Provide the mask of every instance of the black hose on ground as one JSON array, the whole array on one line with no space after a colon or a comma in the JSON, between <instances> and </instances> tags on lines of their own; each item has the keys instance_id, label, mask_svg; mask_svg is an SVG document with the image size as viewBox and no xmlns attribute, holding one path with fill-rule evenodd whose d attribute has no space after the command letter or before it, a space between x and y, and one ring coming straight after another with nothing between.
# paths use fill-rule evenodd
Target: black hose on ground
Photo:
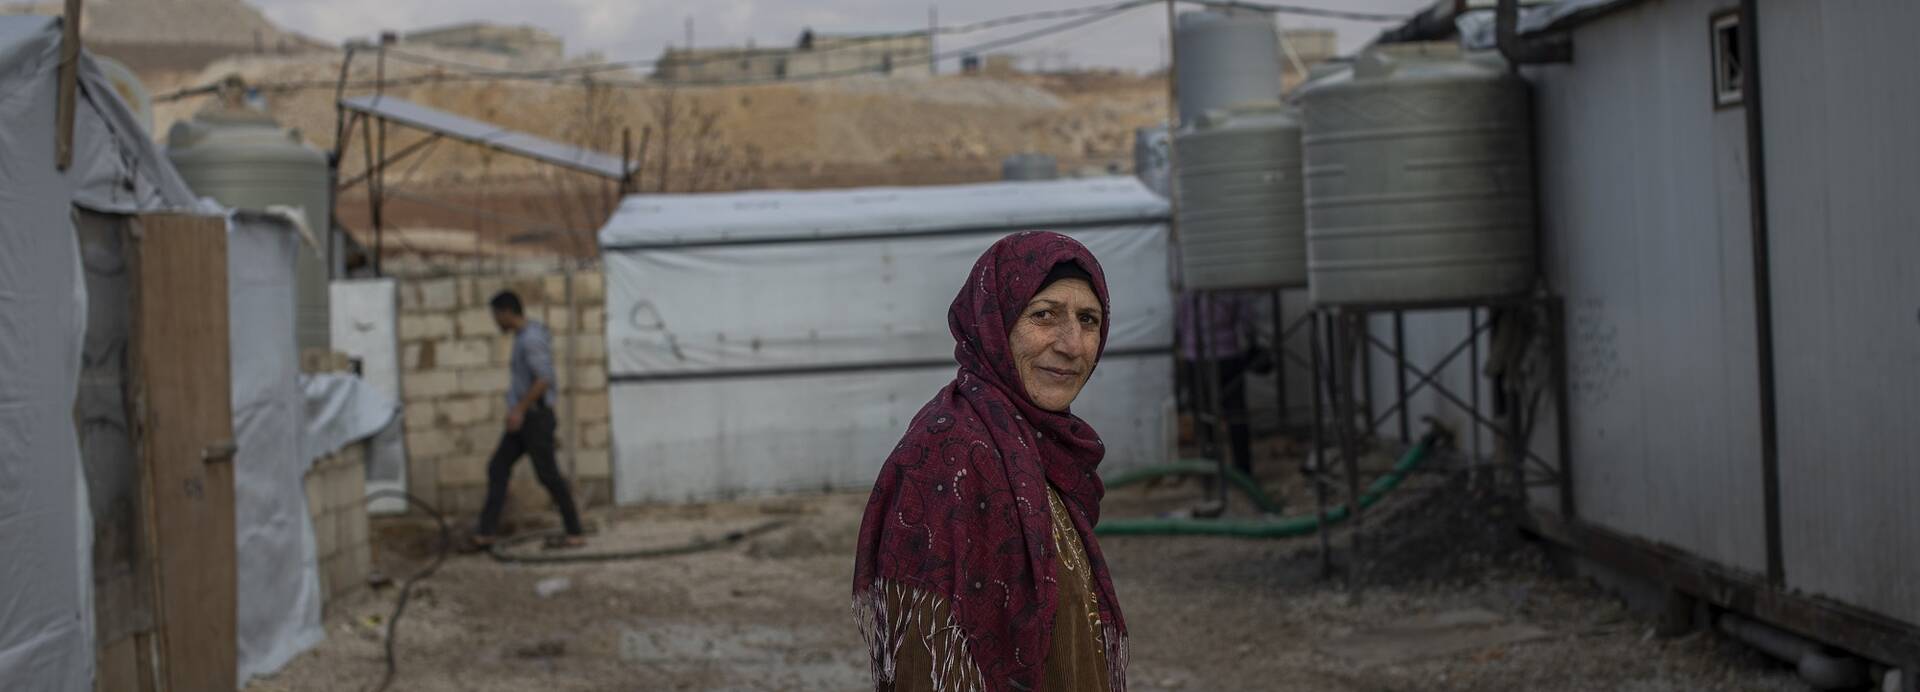
<instances>
[{"instance_id":1,"label":"black hose on ground","mask_svg":"<svg viewBox=\"0 0 1920 692\"><path fill-rule=\"evenodd\" d=\"M441 540L439 549L434 559L428 566L407 579L402 584L394 610L388 620L385 647L385 672L379 684L373 688L373 692L386 692L397 673L395 646L398 623L404 614L414 585L435 573L445 561L452 547L452 532L443 515L434 507L414 496L398 490L380 490L367 494L367 501L385 497L398 497L432 515L439 524Z\"/></svg>"},{"instance_id":2,"label":"black hose on ground","mask_svg":"<svg viewBox=\"0 0 1920 692\"><path fill-rule=\"evenodd\" d=\"M547 539L560 534L550 532L534 533L494 542L487 552L497 562L513 564L551 564L605 562L675 556L701 552L735 544L743 540L781 528L788 523L784 520L771 520L742 530L730 531L718 539L701 538L681 544L611 552L553 552L541 554L512 553L507 550L514 546Z\"/></svg>"}]
</instances>

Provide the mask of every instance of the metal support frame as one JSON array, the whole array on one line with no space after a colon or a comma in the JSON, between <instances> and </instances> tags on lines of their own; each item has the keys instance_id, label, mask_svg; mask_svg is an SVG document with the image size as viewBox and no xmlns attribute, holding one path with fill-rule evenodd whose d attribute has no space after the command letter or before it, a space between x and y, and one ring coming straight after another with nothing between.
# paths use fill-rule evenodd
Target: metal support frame
<instances>
[{"instance_id":1,"label":"metal support frame","mask_svg":"<svg viewBox=\"0 0 1920 692\"><path fill-rule=\"evenodd\" d=\"M1345 484L1352 531L1346 579L1352 600L1359 601L1365 558L1365 526L1358 458L1366 436L1373 436L1398 418L1397 431L1404 443L1412 441L1411 397L1431 391L1447 405L1465 414L1470 426L1470 472L1476 474L1488 460L1509 471L1509 497L1525 513L1528 491L1539 486L1557 487L1560 518L1577 522L1572 483L1571 441L1568 422L1564 308L1558 296L1535 296L1441 303L1325 306L1313 310L1314 418L1312 426L1313 449L1320 462L1312 479L1321 522L1320 535L1323 571L1331 573L1331 537L1326 522L1329 483ZM1406 347L1405 314L1462 309L1470 316L1468 334L1431 365L1411 363ZM1540 332L1513 343L1517 348L1487 350L1485 356L1509 360L1492 394L1504 415L1482 411L1481 379L1488 376L1480 342L1500 328L1522 328L1533 323ZM1355 388L1367 381L1353 371L1369 372L1376 354L1393 361L1395 401L1376 411ZM1550 393L1555 407L1557 461L1551 461L1534 450L1532 440L1543 402ZM1440 375L1464 355L1473 369L1470 393L1464 397L1445 386ZM1534 385L1516 373L1529 352L1545 355L1545 379ZM1384 313L1392 316L1392 334L1386 339L1370 333L1370 317ZM1338 480L1324 456L1330 432L1342 458ZM1492 433L1498 460L1484 459L1480 442L1482 429ZM1530 314L1533 319L1495 319L1502 312L1512 315Z\"/></svg>"}]
</instances>

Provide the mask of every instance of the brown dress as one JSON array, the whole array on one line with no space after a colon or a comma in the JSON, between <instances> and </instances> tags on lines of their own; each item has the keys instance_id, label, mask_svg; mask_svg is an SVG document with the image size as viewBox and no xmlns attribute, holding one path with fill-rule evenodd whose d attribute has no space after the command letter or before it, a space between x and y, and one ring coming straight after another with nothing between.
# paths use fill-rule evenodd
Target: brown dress
<instances>
[{"instance_id":1,"label":"brown dress","mask_svg":"<svg viewBox=\"0 0 1920 692\"><path fill-rule=\"evenodd\" d=\"M1097 595L1082 539L1052 486L1047 487L1055 547L1055 571L1059 584L1059 600L1049 652L1043 671L1045 692L1109 692L1109 674ZM984 688L978 669L966 655L964 636L951 620L947 603L942 596L917 590L886 588L887 612L907 613L908 622L896 656L893 685L885 688L897 692L939 692L977 690Z\"/></svg>"}]
</instances>

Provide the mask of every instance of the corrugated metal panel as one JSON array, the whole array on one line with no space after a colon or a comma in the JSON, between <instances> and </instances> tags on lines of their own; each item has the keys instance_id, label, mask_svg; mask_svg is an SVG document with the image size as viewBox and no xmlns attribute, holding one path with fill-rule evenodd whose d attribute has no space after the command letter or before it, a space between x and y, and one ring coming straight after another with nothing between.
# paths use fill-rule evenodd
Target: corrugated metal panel
<instances>
[{"instance_id":1,"label":"corrugated metal panel","mask_svg":"<svg viewBox=\"0 0 1920 692\"><path fill-rule=\"evenodd\" d=\"M1583 27L1574 36L1579 57L1573 64L1534 69L1547 275L1567 301L1575 484L1582 519L1674 546L1721 563L1757 572L1764 569L1764 539L1743 121L1739 110L1715 111L1711 102L1708 17L1726 4L1715 0L1686 0L1637 6Z\"/></svg>"},{"instance_id":2,"label":"corrugated metal panel","mask_svg":"<svg viewBox=\"0 0 1920 692\"><path fill-rule=\"evenodd\" d=\"M1784 555L1788 585L1920 624L1920 467L1913 452L1920 447L1920 222L1920 131L1912 127L1920 108L1920 72L1914 71L1913 27L1920 26L1920 4L1905 0L1798 0L1763 4L1761 19L1769 212L1778 382Z\"/></svg>"},{"instance_id":3,"label":"corrugated metal panel","mask_svg":"<svg viewBox=\"0 0 1920 692\"><path fill-rule=\"evenodd\" d=\"M531 134L515 131L389 96L376 95L345 98L339 103L348 110L369 114L387 120L472 143L497 149L554 165L615 180L623 179L627 173L621 158L553 141Z\"/></svg>"}]
</instances>

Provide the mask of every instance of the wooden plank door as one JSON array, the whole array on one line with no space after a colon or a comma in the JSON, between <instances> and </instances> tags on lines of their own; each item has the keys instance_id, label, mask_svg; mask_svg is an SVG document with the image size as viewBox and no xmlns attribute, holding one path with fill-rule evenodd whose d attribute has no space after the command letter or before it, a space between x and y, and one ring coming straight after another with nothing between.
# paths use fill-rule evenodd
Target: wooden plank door
<instances>
[{"instance_id":1,"label":"wooden plank door","mask_svg":"<svg viewBox=\"0 0 1920 692\"><path fill-rule=\"evenodd\" d=\"M141 486L147 497L146 539L152 548L159 676L164 692L219 692L237 689L236 617L236 548L228 318L227 251L225 219L204 216L152 215L140 217L134 225L134 328L132 336L135 414L140 424Z\"/></svg>"}]
</instances>

